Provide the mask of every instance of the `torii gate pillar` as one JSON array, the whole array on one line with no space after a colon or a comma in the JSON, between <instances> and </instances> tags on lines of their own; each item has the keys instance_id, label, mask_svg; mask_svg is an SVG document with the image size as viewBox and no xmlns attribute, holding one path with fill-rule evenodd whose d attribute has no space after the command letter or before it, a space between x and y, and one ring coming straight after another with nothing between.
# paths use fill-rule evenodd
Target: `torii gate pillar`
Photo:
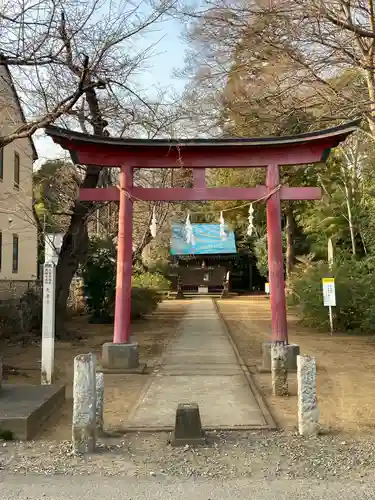
<instances>
[{"instance_id":1,"label":"torii gate pillar","mask_svg":"<svg viewBox=\"0 0 375 500\"><path fill-rule=\"evenodd\" d=\"M143 371L139 365L137 345L130 342L132 255L132 220L133 200L174 202L185 201L226 201L267 199L268 254L272 320L271 344L277 347L276 351L287 350L290 361L288 368L294 368L299 348L288 344L281 223L281 200L315 200L321 197L320 189L312 187L297 187L279 186L279 167L313 164L326 160L332 147L336 146L358 128L359 120L329 129L290 137L281 137L230 139L189 139L178 141L163 139L123 139L93 136L48 126L47 133L55 141L74 155L76 163L106 167L121 167L119 188L91 188L90 177L80 191L80 202L105 201L120 201L115 320L113 342L103 345L102 358L103 367L113 372ZM251 188L226 187L208 188L205 182L205 168L249 168L253 167L267 168L267 185ZM183 168L193 169L194 188L145 188L133 186L133 169ZM270 370L270 343L264 343L263 369Z\"/></svg>"},{"instance_id":2,"label":"torii gate pillar","mask_svg":"<svg viewBox=\"0 0 375 500\"><path fill-rule=\"evenodd\" d=\"M131 198L127 195L133 186L133 171L131 167L122 167L119 174L119 188L120 192L117 248L116 296L113 344L124 344L129 343L130 333L131 311L130 305L131 301L132 269L132 232L133 202Z\"/></svg>"},{"instance_id":3,"label":"torii gate pillar","mask_svg":"<svg viewBox=\"0 0 375 500\"><path fill-rule=\"evenodd\" d=\"M260 372L271 372L271 350L272 346L276 341L285 344L285 353L286 355L285 366L289 371L295 371L297 368L297 357L300 353L299 345L293 344L288 344L288 337L285 288L283 246L282 241L281 210L280 195L280 191L276 191L267 201L267 229L268 251L268 261L270 292L270 298L272 329L272 338L271 342L265 342L262 347L262 364L259 369ZM280 183L280 170L277 164L272 164L267 166L266 185L268 192L272 192Z\"/></svg>"},{"instance_id":4,"label":"torii gate pillar","mask_svg":"<svg viewBox=\"0 0 375 500\"><path fill-rule=\"evenodd\" d=\"M117 251L116 294L113 343L109 342L104 344L102 350L102 370L111 373L119 372L123 373L127 371L133 373L138 371L143 372L145 365L139 365L138 348L138 344L130 342L131 308L132 278L132 255L133 201L129 193L130 193L133 187L133 168L129 166L122 166L119 175L119 205Z\"/></svg>"},{"instance_id":5,"label":"torii gate pillar","mask_svg":"<svg viewBox=\"0 0 375 500\"><path fill-rule=\"evenodd\" d=\"M267 201L267 227L268 249L268 260L270 291L270 297L272 324L272 340L282 342L288 343L287 329L285 289L283 248L282 243L281 210L280 197L280 191L276 191ZM272 192L279 184L279 165L272 164L267 167L266 181L266 185L268 192Z\"/></svg>"}]
</instances>

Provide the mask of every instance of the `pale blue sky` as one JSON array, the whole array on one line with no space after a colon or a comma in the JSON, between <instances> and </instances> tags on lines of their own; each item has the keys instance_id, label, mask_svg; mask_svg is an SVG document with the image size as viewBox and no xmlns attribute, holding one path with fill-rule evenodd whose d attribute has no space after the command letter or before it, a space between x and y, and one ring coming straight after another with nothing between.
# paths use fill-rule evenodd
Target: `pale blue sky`
<instances>
[{"instance_id":1,"label":"pale blue sky","mask_svg":"<svg viewBox=\"0 0 375 500\"><path fill-rule=\"evenodd\" d=\"M183 68L184 64L185 45L181 37L182 27L181 23L173 19L169 19L158 26L158 28L144 36L142 46L140 50L152 45L154 56L147 61L147 70L142 73L137 79L142 91L142 96L151 99L155 94L156 89L163 87L178 93L182 92L186 83L183 79L173 77L173 71ZM38 165L48 158L64 157L64 152L60 147L55 145L51 139L39 133L34 138L39 157Z\"/></svg>"}]
</instances>

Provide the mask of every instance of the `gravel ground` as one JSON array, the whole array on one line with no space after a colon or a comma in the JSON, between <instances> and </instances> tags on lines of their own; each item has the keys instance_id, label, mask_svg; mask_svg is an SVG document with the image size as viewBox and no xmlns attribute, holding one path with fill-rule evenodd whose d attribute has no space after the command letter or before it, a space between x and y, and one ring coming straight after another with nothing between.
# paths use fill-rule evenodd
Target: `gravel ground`
<instances>
[{"instance_id":1,"label":"gravel ground","mask_svg":"<svg viewBox=\"0 0 375 500\"><path fill-rule=\"evenodd\" d=\"M325 481L279 479L272 481L263 480L255 481L249 478L241 479L222 480L202 478L153 477L145 478L124 477L78 476L73 477L61 476L48 477L32 475L24 476L15 476L0 473L0 494L1 500L101 500L105 499L116 500L232 500L328 500L374 500L375 483L370 481L360 485L357 481Z\"/></svg>"},{"instance_id":2,"label":"gravel ground","mask_svg":"<svg viewBox=\"0 0 375 500\"><path fill-rule=\"evenodd\" d=\"M97 452L89 457L74 456L69 442L56 443L43 441L27 442L0 442L0 470L7 473L57 475L81 475L128 476L144 477L155 476L164 477L171 476L183 478L195 477L228 479L233 478L251 478L255 480L290 479L304 479L331 480L345 479L366 481L375 479L375 440L371 439L350 441L337 436L322 435L311 439L302 438L294 433L274 432L218 432L209 434L207 447L191 448L173 448L168 443L168 435L163 433L151 434L129 434L124 436L107 438L99 443Z\"/></svg>"}]
</instances>

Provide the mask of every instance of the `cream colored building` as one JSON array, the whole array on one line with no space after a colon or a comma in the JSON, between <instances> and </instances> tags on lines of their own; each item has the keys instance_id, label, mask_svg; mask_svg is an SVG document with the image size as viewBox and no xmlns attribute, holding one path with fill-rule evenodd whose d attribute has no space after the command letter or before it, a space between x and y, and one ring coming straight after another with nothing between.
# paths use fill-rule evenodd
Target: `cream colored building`
<instances>
[{"instance_id":1,"label":"cream colored building","mask_svg":"<svg viewBox=\"0 0 375 500\"><path fill-rule=\"evenodd\" d=\"M37 244L38 234L32 208L33 198L32 176L34 160L38 157L32 140L26 138L14 141L0 150L0 293L4 280L19 281L31 281L37 279ZM13 132L26 121L8 68L0 64L0 137ZM20 288L24 288L19 282Z\"/></svg>"}]
</instances>

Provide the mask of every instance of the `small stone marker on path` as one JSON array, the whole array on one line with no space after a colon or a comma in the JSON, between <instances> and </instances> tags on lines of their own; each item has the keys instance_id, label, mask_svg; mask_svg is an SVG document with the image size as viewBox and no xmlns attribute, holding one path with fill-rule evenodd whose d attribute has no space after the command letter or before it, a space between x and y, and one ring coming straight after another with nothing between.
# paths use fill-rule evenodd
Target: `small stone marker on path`
<instances>
[{"instance_id":1,"label":"small stone marker on path","mask_svg":"<svg viewBox=\"0 0 375 500\"><path fill-rule=\"evenodd\" d=\"M197 445L204 445L205 441L204 432L202 428L198 403L190 403L188 404L179 404L176 413L175 428L173 437L171 441L172 446Z\"/></svg>"},{"instance_id":2,"label":"small stone marker on path","mask_svg":"<svg viewBox=\"0 0 375 500\"><path fill-rule=\"evenodd\" d=\"M317 405L316 384L316 361L314 357L308 356L301 356L300 354L297 358L297 371L298 393L298 426L300 435L316 435L319 430L319 421L320 413Z\"/></svg>"},{"instance_id":3,"label":"small stone marker on path","mask_svg":"<svg viewBox=\"0 0 375 500\"><path fill-rule=\"evenodd\" d=\"M103 428L104 420L103 416L104 410L104 373L96 373L96 427L98 435L103 435Z\"/></svg>"},{"instance_id":4,"label":"small stone marker on path","mask_svg":"<svg viewBox=\"0 0 375 500\"><path fill-rule=\"evenodd\" d=\"M74 453L89 453L94 452L96 441L96 356L90 353L90 354L79 355L74 358L73 406L72 437Z\"/></svg>"},{"instance_id":5,"label":"small stone marker on path","mask_svg":"<svg viewBox=\"0 0 375 500\"><path fill-rule=\"evenodd\" d=\"M287 369L287 348L282 344L272 344L271 349L271 362L272 384L272 390L274 396L288 396Z\"/></svg>"}]
</instances>

